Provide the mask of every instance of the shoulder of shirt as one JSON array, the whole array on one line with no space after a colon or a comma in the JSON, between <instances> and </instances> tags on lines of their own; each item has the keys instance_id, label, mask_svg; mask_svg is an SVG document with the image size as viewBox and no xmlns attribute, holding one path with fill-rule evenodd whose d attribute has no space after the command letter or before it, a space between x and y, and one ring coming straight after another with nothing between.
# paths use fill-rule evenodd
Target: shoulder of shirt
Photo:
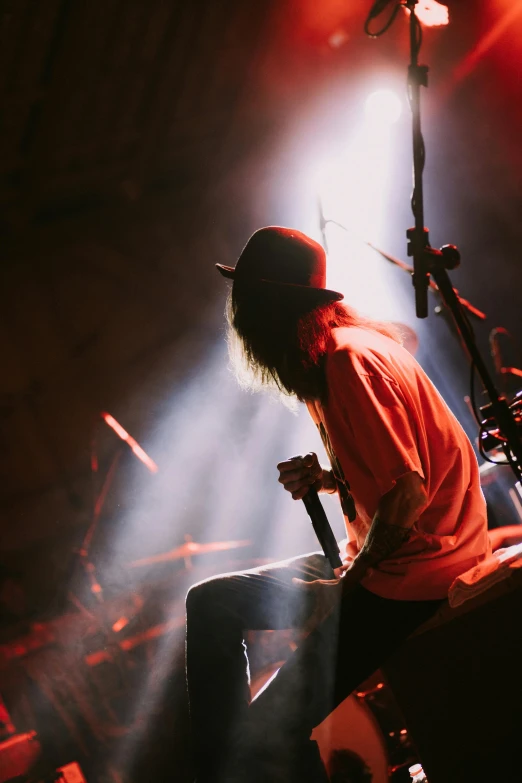
<instances>
[{"instance_id":1,"label":"shoulder of shirt","mask_svg":"<svg viewBox=\"0 0 522 783\"><path fill-rule=\"evenodd\" d=\"M332 330L328 346L328 354L353 355L381 354L384 355L391 353L396 349L402 350L400 345L388 337L372 330L358 327L339 327Z\"/></svg>"},{"instance_id":2,"label":"shoulder of shirt","mask_svg":"<svg viewBox=\"0 0 522 783\"><path fill-rule=\"evenodd\" d=\"M403 350L401 346L390 338L372 330L355 327L340 327L332 330L328 346L328 362L333 367L342 367L345 373L351 371L355 374L383 378L394 383L398 382L391 371L389 359L391 355Z\"/></svg>"}]
</instances>

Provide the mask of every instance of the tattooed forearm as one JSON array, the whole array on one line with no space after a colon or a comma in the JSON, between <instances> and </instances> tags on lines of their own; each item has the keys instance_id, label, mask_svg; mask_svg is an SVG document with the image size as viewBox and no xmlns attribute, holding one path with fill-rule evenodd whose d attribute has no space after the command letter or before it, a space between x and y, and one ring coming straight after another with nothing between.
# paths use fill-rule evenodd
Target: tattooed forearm
<instances>
[{"instance_id":1,"label":"tattooed forearm","mask_svg":"<svg viewBox=\"0 0 522 783\"><path fill-rule=\"evenodd\" d=\"M365 541L357 557L359 559L365 562L369 567L375 565L390 556L396 551L409 539L411 529L400 526L386 523L376 515L373 520L372 524Z\"/></svg>"}]
</instances>

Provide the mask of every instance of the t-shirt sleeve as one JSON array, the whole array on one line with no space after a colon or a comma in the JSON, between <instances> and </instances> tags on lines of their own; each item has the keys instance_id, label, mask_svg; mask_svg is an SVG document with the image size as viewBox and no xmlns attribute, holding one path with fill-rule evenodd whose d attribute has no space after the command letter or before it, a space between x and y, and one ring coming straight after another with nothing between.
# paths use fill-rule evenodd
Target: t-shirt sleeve
<instances>
[{"instance_id":1,"label":"t-shirt sleeve","mask_svg":"<svg viewBox=\"0 0 522 783\"><path fill-rule=\"evenodd\" d=\"M391 490L398 478L413 470L425 479L416 440L413 412L409 407L397 381L384 374L367 359L360 361L349 355L347 351L338 350L331 358L328 374L329 404L346 428L346 437L352 438L351 447L374 477L377 486L382 495Z\"/></svg>"}]
</instances>

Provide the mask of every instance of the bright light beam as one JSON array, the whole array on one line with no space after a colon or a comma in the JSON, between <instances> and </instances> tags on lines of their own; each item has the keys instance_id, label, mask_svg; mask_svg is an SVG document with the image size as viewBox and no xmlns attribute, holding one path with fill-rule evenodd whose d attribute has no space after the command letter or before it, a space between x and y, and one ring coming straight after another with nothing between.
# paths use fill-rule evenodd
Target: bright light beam
<instances>
[{"instance_id":1,"label":"bright light beam","mask_svg":"<svg viewBox=\"0 0 522 783\"><path fill-rule=\"evenodd\" d=\"M395 129L402 111L402 103L397 94L387 88L371 92L364 104L364 113L343 153L326 162L315 179L315 186L324 214L329 248L328 271L328 286L346 293L350 304L371 317L400 321L405 321L406 305L398 291L390 291L390 275L379 260L367 251L366 242L386 246L389 232L386 216L390 211L392 164L397 156L395 148Z\"/></svg>"},{"instance_id":2,"label":"bright light beam","mask_svg":"<svg viewBox=\"0 0 522 783\"><path fill-rule=\"evenodd\" d=\"M236 534L238 522L245 520L244 534L251 535L253 516L262 527L264 539L258 543L274 560L319 548L309 524L303 504L293 502L277 481L276 462L294 452L290 442L292 432L299 420L283 407L262 395L252 397L240 389L228 369L224 347L220 342L193 379L183 390L177 388L172 397L172 411L155 433L155 450L163 470L153 485L139 493L137 506L127 517L124 527L126 539L142 539L142 551L153 551L162 544L170 547L179 542L182 531L194 530L193 505L204 519L203 540L214 541ZM174 660L182 645L179 634L163 632L177 629L178 621L175 617L173 626L158 632L153 668L135 696L135 707L145 728L149 715L153 715L162 696L162 683L167 681ZM211 558L203 570L177 572L178 579L172 579L172 603L169 615L177 615L174 605L180 604L189 584L215 573L233 570L227 562L212 563ZM124 770L132 766L137 741L134 733L120 745L118 763ZM310 421L311 434L320 439ZM113 547L121 556L122 544ZM120 647L125 650L126 641L122 640ZM313 446L306 438L307 450ZM292 514L298 518L292 525Z\"/></svg>"},{"instance_id":3,"label":"bright light beam","mask_svg":"<svg viewBox=\"0 0 522 783\"><path fill-rule=\"evenodd\" d=\"M427 27L445 26L449 24L449 11L447 6L437 2L434 0L421 0L415 7L415 12L417 17L422 24ZM409 13L408 9L405 10Z\"/></svg>"},{"instance_id":4,"label":"bright light beam","mask_svg":"<svg viewBox=\"0 0 522 783\"><path fill-rule=\"evenodd\" d=\"M365 105L365 114L367 121L370 125L378 124L389 125L393 125L400 118L402 111L402 104L397 94L390 90L386 89L381 89L370 94L367 99Z\"/></svg>"}]
</instances>

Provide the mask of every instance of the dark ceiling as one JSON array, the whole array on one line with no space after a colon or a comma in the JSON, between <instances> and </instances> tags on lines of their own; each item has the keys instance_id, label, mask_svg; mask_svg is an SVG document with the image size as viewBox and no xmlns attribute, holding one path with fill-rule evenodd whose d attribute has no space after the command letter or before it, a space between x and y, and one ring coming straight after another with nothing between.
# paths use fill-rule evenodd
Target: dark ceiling
<instances>
[{"instance_id":1,"label":"dark ceiling","mask_svg":"<svg viewBox=\"0 0 522 783\"><path fill-rule=\"evenodd\" d=\"M361 30L370 3L248 0L126 0L48 0L39 3L6 0L0 10L1 211L2 241L0 337L3 371L0 387L1 567L27 583L32 610L41 611L66 572L71 553L90 520L90 450L98 411L109 409L140 439L160 419L165 393L196 367L222 329L223 289L211 270L214 260L231 261L255 226L294 220L292 205L284 203L282 184L294 176L301 152L323 127L336 125L336 109L323 95L346 84L351 91L365 75L386 67L400 74L407 64L407 27L403 19L383 38L372 42ZM522 13L505 0L450 4L452 23L447 29L426 31L423 53L432 71L425 121L428 154L427 211L438 241L458 242L468 260L456 274L456 284L467 297L490 316L489 328L502 323L518 336L520 328L520 294L522 86ZM397 241L391 252L404 256L404 230L409 224L408 169L397 190ZM115 446L111 432L101 431L98 448L105 467Z\"/></svg>"}]
</instances>

